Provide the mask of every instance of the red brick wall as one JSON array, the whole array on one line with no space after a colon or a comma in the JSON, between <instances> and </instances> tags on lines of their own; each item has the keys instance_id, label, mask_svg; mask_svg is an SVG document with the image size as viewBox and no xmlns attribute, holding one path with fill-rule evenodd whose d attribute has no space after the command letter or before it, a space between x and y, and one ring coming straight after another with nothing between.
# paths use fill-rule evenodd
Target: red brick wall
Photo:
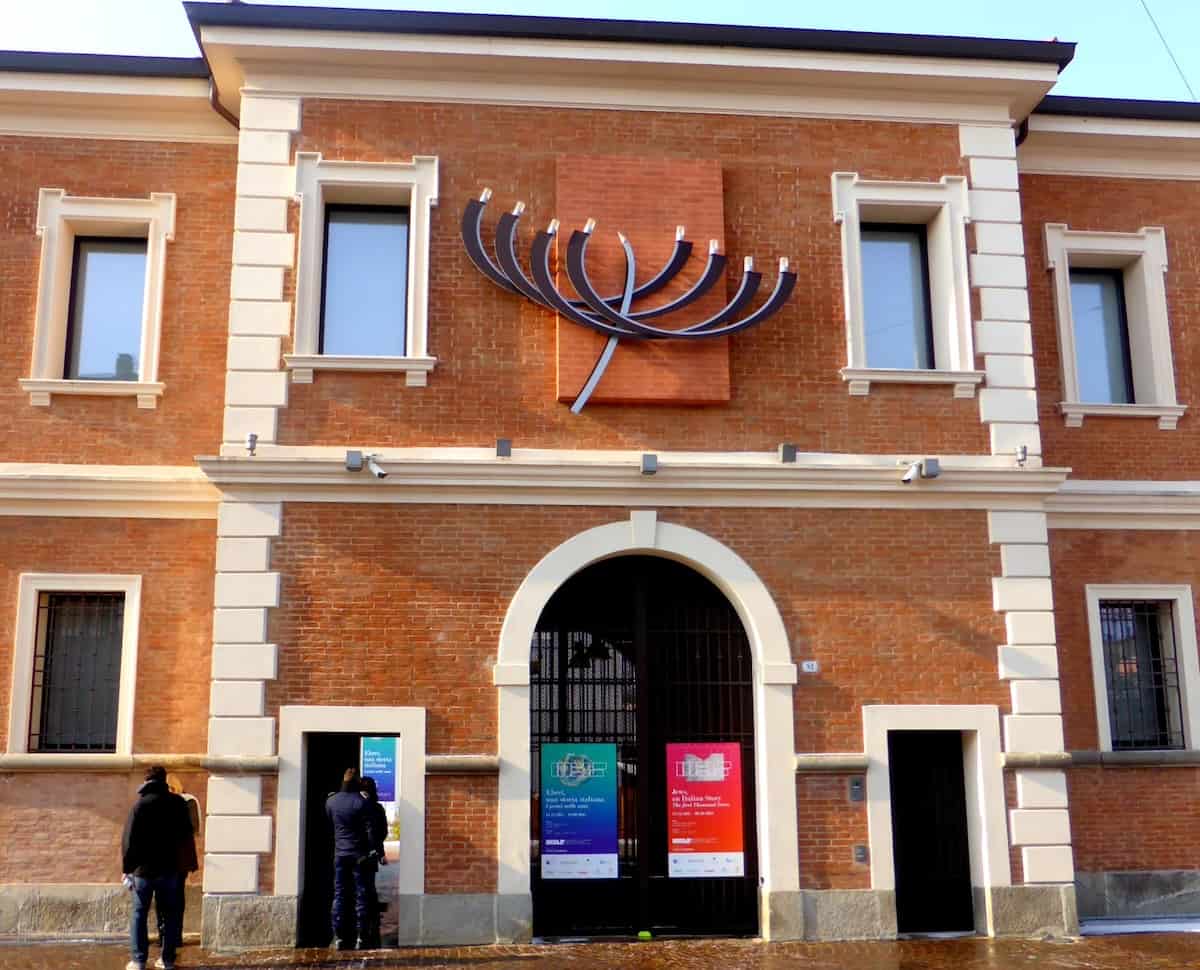
<instances>
[{"instance_id":1,"label":"red brick wall","mask_svg":"<svg viewBox=\"0 0 1200 970\"><path fill-rule=\"evenodd\" d=\"M221 441L236 159L236 146L79 139L0 137L0 293L0 409L7 417L0 425L0 455L7 461L81 462L120 464L190 464L195 455L215 453ZM139 410L134 398L54 396L50 408L33 407L17 382L30 374L41 241L35 234L38 194L41 187L64 188L69 195L145 199L151 191L177 194L176 234L167 247L159 378L167 386L155 410Z\"/></svg>"},{"instance_id":2,"label":"red brick wall","mask_svg":"<svg viewBox=\"0 0 1200 970\"><path fill-rule=\"evenodd\" d=\"M856 845L868 845L867 802L851 802L849 798L849 782L851 775L801 775L797 776L797 799L800 885L802 889L870 889L870 862L858 863L854 861L853 852Z\"/></svg>"},{"instance_id":3,"label":"red brick wall","mask_svg":"<svg viewBox=\"0 0 1200 970\"><path fill-rule=\"evenodd\" d=\"M1061 222L1076 230L1131 232L1148 225L1165 227L1169 267L1165 275L1177 401L1195 406L1200 384L1195 376L1200 372L1200 210L1200 198L1193 183L1138 179L1114 179L1023 174L1020 180L1043 451L1046 464L1071 467L1079 478L1187 479L1200 477L1200 427L1191 411L1182 418L1176 431L1158 431L1156 420L1086 417L1081 428L1066 428L1058 406L1063 399L1059 345L1050 271L1046 267L1044 224Z\"/></svg>"},{"instance_id":4,"label":"red brick wall","mask_svg":"<svg viewBox=\"0 0 1200 970\"><path fill-rule=\"evenodd\" d=\"M133 746L135 752L190 753L206 751L211 645L212 598L215 557L215 523L211 521L96 518L92 519L0 517L0 631L0 684L9 685L12 675L12 647L15 625L19 575L26 572L139 574L143 578L137 666L137 684ZM7 745L8 687L0 691L0 747Z\"/></svg>"},{"instance_id":5,"label":"red brick wall","mask_svg":"<svg viewBox=\"0 0 1200 970\"><path fill-rule=\"evenodd\" d=\"M281 646L279 679L268 686L268 714L283 704L409 705L427 707L429 753L495 753L496 692L491 679L501 624L518 584L545 553L582 529L626 518L622 511L590 508L288 504L272 560L282 577L282 608L272 611L271 638ZM660 518L699 529L730 546L748 561L776 598L796 659L818 659L822 673L802 676L796 691L796 751L862 751L861 705L875 703L993 703L1008 711L1008 691L997 675L995 650L1003 635L1001 618L991 610L990 580L999 566L987 541L985 513L948 511L669 509ZM861 810L841 804L823 779L798 783L814 799L799 806L807 836L801 851L807 878L815 885L850 885L862 875L848 863L848 846L865 840ZM472 860L477 846L494 845L494 780L429 780L429 838L463 847ZM431 841L427 876L439 891L470 891L494 879L494 870L454 864L442 872Z\"/></svg>"},{"instance_id":6,"label":"red brick wall","mask_svg":"<svg viewBox=\"0 0 1200 970\"><path fill-rule=\"evenodd\" d=\"M496 805L498 796L497 779L493 777L429 776L426 781L425 851L426 865L425 892L430 893L492 893L496 891L497 859Z\"/></svg>"},{"instance_id":7,"label":"red brick wall","mask_svg":"<svg viewBox=\"0 0 1200 970\"><path fill-rule=\"evenodd\" d=\"M144 773L96 774L57 772L51 774L0 773L0 885L15 883L117 883L121 876L121 833ZM178 773L186 791L198 798L203 819L207 782L205 773ZM197 838L197 852L203 864L203 832ZM200 873L191 877L192 882L199 885Z\"/></svg>"},{"instance_id":8,"label":"red brick wall","mask_svg":"<svg viewBox=\"0 0 1200 970\"><path fill-rule=\"evenodd\" d=\"M837 372L846 362L839 226L834 225L829 177L834 170L858 171L865 178L932 180L963 171L956 126L890 124L845 121L454 105L306 101L298 149L338 159L401 160L417 153L440 156L440 203L432 212L430 349L440 360L426 388L405 388L395 375L319 373L312 385L293 385L279 424L281 442L343 445L352 440L388 445L487 445L498 436L511 437L517 447L577 447L740 450L773 448L781 441L795 441L806 451L987 453L987 435L974 400L953 400L946 387L876 386L866 398L851 398ZM469 265L458 231L463 205L486 185L493 187L497 205L523 199L539 228L555 211L556 158L565 154L717 161L723 174L726 249L734 266L746 255L757 256L773 286L773 259L787 254L800 277L795 294L778 316L730 341L731 403L712 407L593 405L575 417L556 399L554 318L523 300L501 291Z\"/></svg>"},{"instance_id":9,"label":"red brick wall","mask_svg":"<svg viewBox=\"0 0 1200 970\"><path fill-rule=\"evenodd\" d=\"M1200 769L1187 767L1076 767L1068 772L1071 823L1077 871L1200 868ZM1179 531L1117 531L1053 530L1050 539L1065 738L1067 750L1097 750L1098 738L1084 587L1088 584L1188 584L1200 589L1200 551L1191 532Z\"/></svg>"},{"instance_id":10,"label":"red brick wall","mask_svg":"<svg viewBox=\"0 0 1200 970\"><path fill-rule=\"evenodd\" d=\"M1200 868L1200 767L1118 767L1075 767L1067 773L1075 867L1079 872Z\"/></svg>"}]
</instances>

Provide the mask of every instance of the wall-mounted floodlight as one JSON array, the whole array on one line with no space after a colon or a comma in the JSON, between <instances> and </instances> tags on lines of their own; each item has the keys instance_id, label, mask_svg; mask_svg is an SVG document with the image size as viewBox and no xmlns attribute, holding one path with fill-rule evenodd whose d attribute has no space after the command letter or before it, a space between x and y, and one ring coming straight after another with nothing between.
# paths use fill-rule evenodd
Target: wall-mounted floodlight
<instances>
[{"instance_id":1,"label":"wall-mounted floodlight","mask_svg":"<svg viewBox=\"0 0 1200 970\"><path fill-rule=\"evenodd\" d=\"M501 458L510 458L512 454L512 443L511 439L505 438L496 438L496 457Z\"/></svg>"},{"instance_id":2,"label":"wall-mounted floodlight","mask_svg":"<svg viewBox=\"0 0 1200 970\"><path fill-rule=\"evenodd\" d=\"M362 470L364 466L364 459L362 451L354 450L347 450L345 458L345 470L353 472L358 472Z\"/></svg>"},{"instance_id":3,"label":"wall-mounted floodlight","mask_svg":"<svg viewBox=\"0 0 1200 970\"><path fill-rule=\"evenodd\" d=\"M658 469L658 462L657 455L652 453L644 453L641 458L641 475L655 475Z\"/></svg>"},{"instance_id":4,"label":"wall-mounted floodlight","mask_svg":"<svg viewBox=\"0 0 1200 970\"><path fill-rule=\"evenodd\" d=\"M779 456L782 463L796 463L798 451L796 444L786 443L779 444Z\"/></svg>"}]
</instances>

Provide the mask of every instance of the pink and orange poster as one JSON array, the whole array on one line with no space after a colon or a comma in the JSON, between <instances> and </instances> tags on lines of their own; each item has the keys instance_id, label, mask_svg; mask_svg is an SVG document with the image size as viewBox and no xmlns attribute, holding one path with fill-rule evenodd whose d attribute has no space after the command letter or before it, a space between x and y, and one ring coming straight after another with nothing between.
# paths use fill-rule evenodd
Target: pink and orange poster
<instances>
[{"instance_id":1,"label":"pink and orange poster","mask_svg":"<svg viewBox=\"0 0 1200 970\"><path fill-rule=\"evenodd\" d=\"M667 743L668 876L674 878L740 877L744 875L742 788L740 745L736 743L688 743Z\"/></svg>"}]
</instances>

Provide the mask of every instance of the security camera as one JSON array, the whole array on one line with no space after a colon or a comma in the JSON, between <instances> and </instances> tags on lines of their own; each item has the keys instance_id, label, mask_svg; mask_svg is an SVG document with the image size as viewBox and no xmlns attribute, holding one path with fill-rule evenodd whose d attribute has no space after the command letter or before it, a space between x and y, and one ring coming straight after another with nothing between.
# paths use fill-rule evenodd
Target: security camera
<instances>
[{"instance_id":1,"label":"security camera","mask_svg":"<svg viewBox=\"0 0 1200 970\"><path fill-rule=\"evenodd\" d=\"M367 467L371 474L378 479L383 479L387 477L388 473L377 461L375 455L370 455L366 457Z\"/></svg>"},{"instance_id":2,"label":"security camera","mask_svg":"<svg viewBox=\"0 0 1200 970\"><path fill-rule=\"evenodd\" d=\"M249 456L255 456L258 439L258 433L250 432L246 434L245 444L246 450Z\"/></svg>"},{"instance_id":3,"label":"security camera","mask_svg":"<svg viewBox=\"0 0 1200 970\"><path fill-rule=\"evenodd\" d=\"M920 479L934 479L940 476L940 461L936 458L926 458L909 461L905 460L898 463L905 468L900 480L904 484L910 484Z\"/></svg>"}]
</instances>

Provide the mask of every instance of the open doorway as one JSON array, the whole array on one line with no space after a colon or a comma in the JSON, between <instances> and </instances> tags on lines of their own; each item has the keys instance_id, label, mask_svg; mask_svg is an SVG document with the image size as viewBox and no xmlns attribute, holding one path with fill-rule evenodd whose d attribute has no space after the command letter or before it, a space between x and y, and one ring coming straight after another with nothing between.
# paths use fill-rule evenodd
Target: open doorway
<instances>
[{"instance_id":1,"label":"open doorway","mask_svg":"<svg viewBox=\"0 0 1200 970\"><path fill-rule=\"evenodd\" d=\"M302 881L298 911L297 944L302 947L325 947L332 941L333 851L333 832L325 811L326 798L339 789L346 769L353 767L377 780L381 803L395 799L398 770L398 753L393 754L389 770L386 751L397 752L396 736L370 736L364 745L365 736L359 733L323 732L303 734L304 782L301 807L304 829ZM383 909L381 924L384 945L393 946L397 941L396 912L397 868L394 864L380 869L376 876L377 889ZM384 846L394 850L396 846L394 834L390 831ZM394 804L388 812L389 822L396 826Z\"/></svg>"},{"instance_id":2,"label":"open doorway","mask_svg":"<svg viewBox=\"0 0 1200 970\"><path fill-rule=\"evenodd\" d=\"M887 733L898 932L903 933L972 933L975 928L965 782L963 736L960 731L932 730L901 730Z\"/></svg>"}]
</instances>

